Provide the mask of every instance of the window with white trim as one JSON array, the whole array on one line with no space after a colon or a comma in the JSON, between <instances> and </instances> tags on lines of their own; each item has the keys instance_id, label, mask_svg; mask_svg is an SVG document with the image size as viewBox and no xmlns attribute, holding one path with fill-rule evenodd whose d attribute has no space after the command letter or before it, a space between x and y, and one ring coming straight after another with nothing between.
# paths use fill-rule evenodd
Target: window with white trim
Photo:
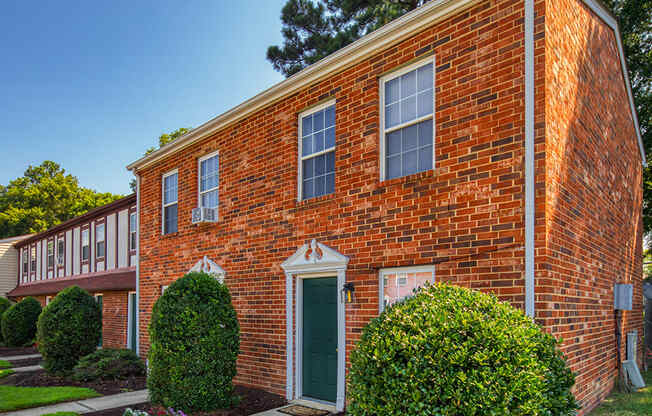
<instances>
[{"instance_id":1,"label":"window with white trim","mask_svg":"<svg viewBox=\"0 0 652 416\"><path fill-rule=\"evenodd\" d=\"M31 274L36 272L36 267L37 263L36 254L37 252L36 247L35 245L31 247L30 252L30 270Z\"/></svg>"},{"instance_id":2,"label":"window with white trim","mask_svg":"<svg viewBox=\"0 0 652 416\"><path fill-rule=\"evenodd\" d=\"M26 281L26 278L29 272L29 259L28 257L29 253L27 249L22 250L22 267L23 281Z\"/></svg>"},{"instance_id":3,"label":"window with white trim","mask_svg":"<svg viewBox=\"0 0 652 416\"><path fill-rule=\"evenodd\" d=\"M299 128L300 182L300 199L306 199L334 193L335 181L335 103L328 103L300 115Z\"/></svg>"},{"instance_id":4,"label":"window with white trim","mask_svg":"<svg viewBox=\"0 0 652 416\"><path fill-rule=\"evenodd\" d=\"M46 296L46 307L52 300L52 296Z\"/></svg>"},{"instance_id":5,"label":"window with white trim","mask_svg":"<svg viewBox=\"0 0 652 416\"><path fill-rule=\"evenodd\" d=\"M89 229L87 228L81 231L81 260L84 261L88 261L90 257L90 250Z\"/></svg>"},{"instance_id":6,"label":"window with white trim","mask_svg":"<svg viewBox=\"0 0 652 416\"><path fill-rule=\"evenodd\" d=\"M105 227L104 223L96 224L95 233L96 247L95 254L96 258L105 258Z\"/></svg>"},{"instance_id":7,"label":"window with white trim","mask_svg":"<svg viewBox=\"0 0 652 416\"><path fill-rule=\"evenodd\" d=\"M131 213L130 215L129 226L129 248L132 252L136 250L137 238L137 221L136 213Z\"/></svg>"},{"instance_id":8,"label":"window with white trim","mask_svg":"<svg viewBox=\"0 0 652 416\"><path fill-rule=\"evenodd\" d=\"M53 268L54 266L54 241L50 240L48 241L47 242L47 265L48 269Z\"/></svg>"},{"instance_id":9,"label":"window with white trim","mask_svg":"<svg viewBox=\"0 0 652 416\"><path fill-rule=\"evenodd\" d=\"M410 296L419 288L427 283L434 283L435 279L435 270L433 265L427 266L403 267L395 268L381 269L379 274L380 282L380 290L381 296L380 303L381 311L385 308Z\"/></svg>"},{"instance_id":10,"label":"window with white trim","mask_svg":"<svg viewBox=\"0 0 652 416\"><path fill-rule=\"evenodd\" d=\"M207 208L217 208L219 203L219 194L218 190L219 186L219 154L215 153L199 158L199 206Z\"/></svg>"},{"instance_id":11,"label":"window with white trim","mask_svg":"<svg viewBox=\"0 0 652 416\"><path fill-rule=\"evenodd\" d=\"M64 265L65 255L65 240L62 238L58 238L57 243L57 262L58 266L62 266Z\"/></svg>"},{"instance_id":12,"label":"window with white trim","mask_svg":"<svg viewBox=\"0 0 652 416\"><path fill-rule=\"evenodd\" d=\"M178 174L176 170L163 176L163 234L168 234L177 232L178 226Z\"/></svg>"},{"instance_id":13,"label":"window with white trim","mask_svg":"<svg viewBox=\"0 0 652 416\"><path fill-rule=\"evenodd\" d=\"M434 84L433 59L427 61L414 64L381 78L381 106L382 110L381 137L381 179L391 179L429 170L434 168Z\"/></svg>"}]
</instances>

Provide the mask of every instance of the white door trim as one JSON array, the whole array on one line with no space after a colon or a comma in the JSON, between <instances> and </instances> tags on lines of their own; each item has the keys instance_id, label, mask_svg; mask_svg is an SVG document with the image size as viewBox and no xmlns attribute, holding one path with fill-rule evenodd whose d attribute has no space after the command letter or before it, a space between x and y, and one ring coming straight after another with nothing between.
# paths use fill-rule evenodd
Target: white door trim
<instances>
[{"instance_id":1,"label":"white door trim","mask_svg":"<svg viewBox=\"0 0 652 416\"><path fill-rule=\"evenodd\" d=\"M133 308L135 307L134 302L137 298L137 293L134 291L130 291L128 294L128 308L127 315L128 319L127 326L127 346L126 344L127 349L131 349L131 348L135 347L136 339L131 339L132 330L135 323L132 319ZM136 295L136 299L135 297L132 301L132 295Z\"/></svg>"},{"instance_id":2,"label":"white door trim","mask_svg":"<svg viewBox=\"0 0 652 416\"><path fill-rule=\"evenodd\" d=\"M345 402L345 350L346 346L345 307L340 295L343 289L346 278L346 270L349 259L331 248L313 240L310 244L305 244L300 248L281 265L285 271L286 281L286 398L290 400L302 398L302 385L301 381L302 367L302 279L321 277L336 277L338 302L337 311L338 348L337 359L337 392L335 405L338 411L343 411ZM296 325L296 345L293 345L293 324ZM293 284L296 280L296 293L293 297Z\"/></svg>"}]
</instances>

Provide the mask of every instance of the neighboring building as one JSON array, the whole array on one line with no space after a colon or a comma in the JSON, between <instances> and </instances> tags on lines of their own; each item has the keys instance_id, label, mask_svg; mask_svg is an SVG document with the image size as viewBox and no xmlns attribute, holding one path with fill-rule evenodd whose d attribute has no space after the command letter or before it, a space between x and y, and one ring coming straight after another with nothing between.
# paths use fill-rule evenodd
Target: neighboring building
<instances>
[{"instance_id":1,"label":"neighboring building","mask_svg":"<svg viewBox=\"0 0 652 416\"><path fill-rule=\"evenodd\" d=\"M136 217L136 194L125 197L95 209L14 244L19 256L18 286L7 295L17 300L30 296L37 298L44 306L66 287L77 285L91 293L101 305L103 316L102 344L108 347L136 349L135 337L136 267L136 246L137 242Z\"/></svg>"},{"instance_id":2,"label":"neighboring building","mask_svg":"<svg viewBox=\"0 0 652 416\"><path fill-rule=\"evenodd\" d=\"M217 270L231 291L241 327L241 345L236 382L295 398L305 396L345 405L345 366L365 324L391 303L425 281L443 281L494 293L534 317L549 332L564 339L562 348L578 379L574 391L586 413L611 391L617 374L613 287L615 282L635 283L634 310L623 313L623 333L635 329L642 335L641 256L642 146L615 18L594 0L433 0L129 165L139 180L139 342L141 356L149 350L148 328L153 305L165 287L198 264ZM355 286L353 302L344 304L340 295L345 283Z\"/></svg>"},{"instance_id":3,"label":"neighboring building","mask_svg":"<svg viewBox=\"0 0 652 416\"><path fill-rule=\"evenodd\" d=\"M18 266L18 253L14 246L19 241L29 237L29 235L22 235L24 236L11 237L3 239L0 239L0 297L7 297L7 293L17 286L18 277L17 279Z\"/></svg>"}]
</instances>

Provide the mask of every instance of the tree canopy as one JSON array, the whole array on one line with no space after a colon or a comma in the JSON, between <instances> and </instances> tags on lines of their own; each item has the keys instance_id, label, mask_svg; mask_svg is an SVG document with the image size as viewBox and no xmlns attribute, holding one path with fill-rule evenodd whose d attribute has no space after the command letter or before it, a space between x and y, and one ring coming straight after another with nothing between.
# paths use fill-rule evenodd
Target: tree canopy
<instances>
[{"instance_id":1,"label":"tree canopy","mask_svg":"<svg viewBox=\"0 0 652 416\"><path fill-rule=\"evenodd\" d=\"M358 39L368 33L412 10L428 2L428 0L288 0L281 12L283 46L270 46L267 51L267 58L276 70L288 77ZM649 166L644 170L644 200L643 207L644 229L647 234L652 230L652 29L652 0L604 0L605 4L610 8L618 20L642 136Z\"/></svg>"},{"instance_id":2,"label":"tree canopy","mask_svg":"<svg viewBox=\"0 0 652 416\"><path fill-rule=\"evenodd\" d=\"M63 168L57 163L52 161L44 161L40 166L28 166L23 176L10 181L8 185L0 185L0 238L44 231L53 226L82 214L93 208L107 204L122 196L109 193L102 193L80 186L77 177L67 174Z\"/></svg>"}]
</instances>

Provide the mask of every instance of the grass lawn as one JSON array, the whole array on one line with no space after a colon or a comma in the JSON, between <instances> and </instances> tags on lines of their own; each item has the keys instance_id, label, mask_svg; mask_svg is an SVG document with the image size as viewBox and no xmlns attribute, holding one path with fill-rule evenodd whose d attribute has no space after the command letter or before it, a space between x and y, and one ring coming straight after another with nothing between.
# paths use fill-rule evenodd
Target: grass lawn
<instances>
[{"instance_id":1,"label":"grass lawn","mask_svg":"<svg viewBox=\"0 0 652 416\"><path fill-rule=\"evenodd\" d=\"M0 360L0 368L7 368L12 366L11 363L5 360Z\"/></svg>"},{"instance_id":2,"label":"grass lawn","mask_svg":"<svg viewBox=\"0 0 652 416\"><path fill-rule=\"evenodd\" d=\"M29 408L57 403L100 396L96 391L87 388L71 387L26 387L4 386L0 385L0 412Z\"/></svg>"},{"instance_id":3,"label":"grass lawn","mask_svg":"<svg viewBox=\"0 0 652 416\"><path fill-rule=\"evenodd\" d=\"M646 373L642 373L646 383L646 387L633 394L621 393L616 391L606 398L600 406L590 413L590 416L635 416L652 415L652 369Z\"/></svg>"},{"instance_id":4,"label":"grass lawn","mask_svg":"<svg viewBox=\"0 0 652 416\"><path fill-rule=\"evenodd\" d=\"M10 375L14 373L14 370L8 369L4 369L6 370L0 370L0 379L1 379Z\"/></svg>"}]
</instances>

